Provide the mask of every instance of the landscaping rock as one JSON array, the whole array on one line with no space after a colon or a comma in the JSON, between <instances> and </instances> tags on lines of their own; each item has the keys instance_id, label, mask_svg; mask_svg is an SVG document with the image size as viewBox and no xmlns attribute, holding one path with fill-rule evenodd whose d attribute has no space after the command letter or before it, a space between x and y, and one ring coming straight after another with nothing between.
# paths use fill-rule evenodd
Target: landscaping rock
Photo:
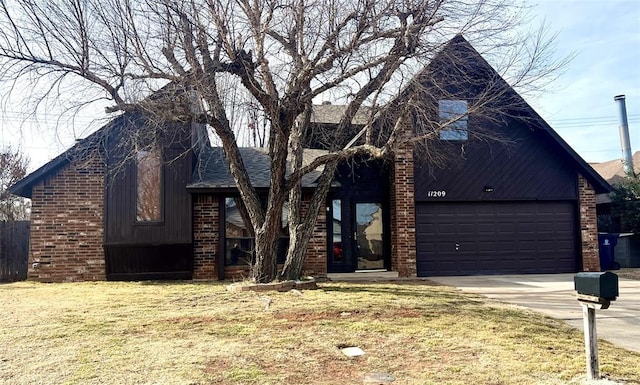
<instances>
[{"instance_id":1,"label":"landscaping rock","mask_svg":"<svg viewBox=\"0 0 640 385\"><path fill-rule=\"evenodd\" d=\"M270 291L287 292L294 289L301 290L310 290L317 289L316 281L312 278L308 279L309 280L293 281L294 280L268 283L252 283L242 282L236 283L226 286L226 290L234 292L251 291L261 292Z\"/></svg>"},{"instance_id":2,"label":"landscaping rock","mask_svg":"<svg viewBox=\"0 0 640 385\"><path fill-rule=\"evenodd\" d=\"M367 374L364 378L364 384L379 384L379 385L391 383L395 381L395 377L390 373L376 372Z\"/></svg>"},{"instance_id":3,"label":"landscaping rock","mask_svg":"<svg viewBox=\"0 0 640 385\"><path fill-rule=\"evenodd\" d=\"M350 358L358 357L364 355L365 353L361 348L357 347L346 347L341 349L341 352L346 356Z\"/></svg>"},{"instance_id":4,"label":"landscaping rock","mask_svg":"<svg viewBox=\"0 0 640 385\"><path fill-rule=\"evenodd\" d=\"M313 290L317 289L317 287L316 280L312 278L304 280L299 280L295 281L295 288L299 290Z\"/></svg>"}]
</instances>

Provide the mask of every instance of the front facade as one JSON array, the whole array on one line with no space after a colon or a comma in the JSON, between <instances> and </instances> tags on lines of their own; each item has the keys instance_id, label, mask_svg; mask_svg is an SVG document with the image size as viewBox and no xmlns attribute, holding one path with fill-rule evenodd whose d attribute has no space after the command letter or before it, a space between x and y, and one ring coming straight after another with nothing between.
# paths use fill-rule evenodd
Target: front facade
<instances>
[{"instance_id":1,"label":"front facade","mask_svg":"<svg viewBox=\"0 0 640 385\"><path fill-rule=\"evenodd\" d=\"M594 189L581 171L570 166L570 158L551 142L540 143L539 134L515 120L503 126L503 135L511 144L496 144L489 142L467 143L464 157L451 159L437 168L425 166L415 168L415 192L416 232L421 235L416 243L417 261L418 276L512 273L567 273L582 270L598 270L597 250L589 245L596 235Z\"/></svg>"},{"instance_id":2,"label":"front facade","mask_svg":"<svg viewBox=\"0 0 640 385\"><path fill-rule=\"evenodd\" d=\"M599 270L595 194L608 192L611 187L529 108L527 119L508 117L483 124L502 141L473 140L466 132L467 125L479 124L470 113L468 121L432 144L432 151L452 154L437 163L407 144L397 148L391 159L376 161L361 159L339 167L324 208L317 213L317 223L307 250L303 273L321 278L328 273L368 270L391 270L403 277L420 276L523 273L559 273ZM176 125L128 147L117 142L123 131L140 128L139 121L120 117L11 188L13 193L32 198L29 279L43 281L175 279L240 279L247 276L254 239L221 149L211 147L202 135L204 128L194 124ZM262 149L240 149L254 186L265 195L268 190L268 157ZM282 263L288 239L286 220L284 215L279 259ZM302 182L308 196L316 176L312 174ZM461 100L440 100L440 108L457 107ZM321 153L321 149L305 151L311 158ZM412 127L408 125L404 134L411 135Z\"/></svg>"}]
</instances>

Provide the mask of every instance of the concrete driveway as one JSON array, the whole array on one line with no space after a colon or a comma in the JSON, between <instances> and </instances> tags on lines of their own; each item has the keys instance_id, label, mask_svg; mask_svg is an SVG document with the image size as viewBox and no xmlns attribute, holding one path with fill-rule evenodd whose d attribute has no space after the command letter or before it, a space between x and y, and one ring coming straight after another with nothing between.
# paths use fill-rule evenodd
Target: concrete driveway
<instances>
[{"instance_id":1,"label":"concrete driveway","mask_svg":"<svg viewBox=\"0 0 640 385\"><path fill-rule=\"evenodd\" d=\"M581 330L583 329L582 307L576 299L573 284L573 274L551 274L547 275L510 275L488 276L438 277L428 277L428 279L444 285L453 286L465 291L480 294L499 301L519 305L555 318L560 319ZM640 352L640 281L620 279L619 284L620 297L612 303L609 309L596 311L597 336L626 349Z\"/></svg>"}]
</instances>

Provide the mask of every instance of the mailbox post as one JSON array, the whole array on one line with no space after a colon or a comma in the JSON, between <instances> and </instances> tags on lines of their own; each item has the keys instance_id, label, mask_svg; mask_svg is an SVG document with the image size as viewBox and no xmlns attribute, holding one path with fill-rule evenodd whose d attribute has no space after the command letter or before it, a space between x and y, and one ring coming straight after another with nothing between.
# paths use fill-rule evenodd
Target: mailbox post
<instances>
[{"instance_id":1,"label":"mailbox post","mask_svg":"<svg viewBox=\"0 0 640 385\"><path fill-rule=\"evenodd\" d=\"M595 309L607 309L610 305L611 301L615 301L619 294L618 283L618 276L610 272L581 272L574 275L574 287L577 293L577 298L583 308L583 313L585 344L587 371L587 380L599 379L599 369L596 326Z\"/></svg>"}]
</instances>

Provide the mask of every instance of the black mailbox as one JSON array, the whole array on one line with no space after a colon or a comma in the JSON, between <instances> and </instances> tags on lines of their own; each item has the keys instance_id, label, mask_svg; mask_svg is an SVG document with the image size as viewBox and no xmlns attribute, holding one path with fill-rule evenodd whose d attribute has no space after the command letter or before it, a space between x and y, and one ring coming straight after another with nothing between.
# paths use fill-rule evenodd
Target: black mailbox
<instances>
[{"instance_id":1,"label":"black mailbox","mask_svg":"<svg viewBox=\"0 0 640 385\"><path fill-rule=\"evenodd\" d=\"M574 275L574 285L575 289L579 294L597 297L605 299L614 300L619 295L618 282L618 277L616 274L609 272L581 272Z\"/></svg>"}]
</instances>

